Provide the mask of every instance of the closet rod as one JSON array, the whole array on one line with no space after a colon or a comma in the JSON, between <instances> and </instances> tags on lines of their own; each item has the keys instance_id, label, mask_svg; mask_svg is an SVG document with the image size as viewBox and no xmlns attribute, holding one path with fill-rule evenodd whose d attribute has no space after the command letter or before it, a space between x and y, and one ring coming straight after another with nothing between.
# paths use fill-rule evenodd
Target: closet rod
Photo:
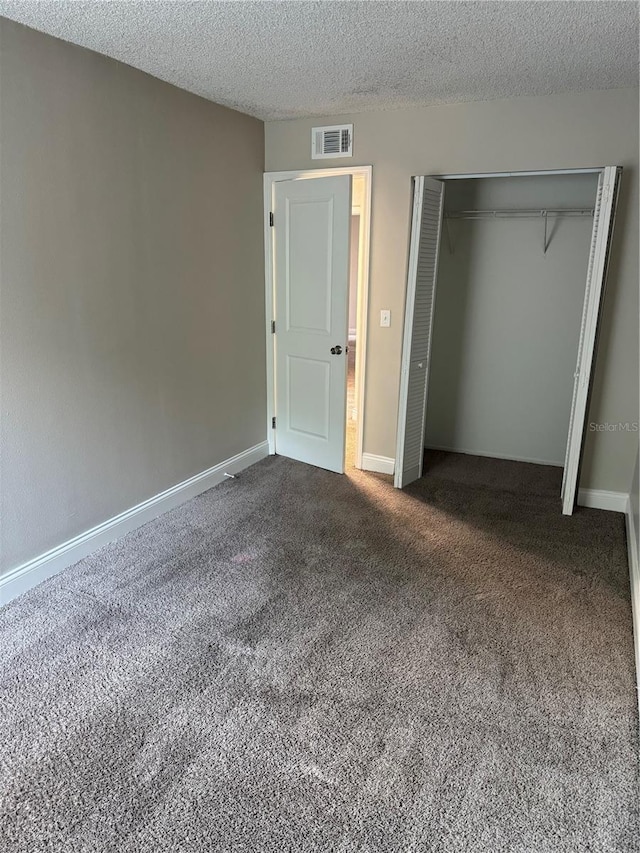
<instances>
[{"instance_id":1,"label":"closet rod","mask_svg":"<svg viewBox=\"0 0 640 853\"><path fill-rule=\"evenodd\" d=\"M476 220L505 218L528 219L543 219L543 251L546 255L550 242L547 223L549 217L593 217L595 209L571 208L559 208L555 209L504 209L482 210L453 210L444 212L445 228L450 254L453 254L453 244L449 227L449 220L461 219Z\"/></svg>"},{"instance_id":2,"label":"closet rod","mask_svg":"<svg viewBox=\"0 0 640 853\"><path fill-rule=\"evenodd\" d=\"M532 218L568 216L593 217L594 213L594 209L570 208L563 209L500 209L478 210L455 210L445 211L444 217L448 219L469 219L492 218Z\"/></svg>"}]
</instances>

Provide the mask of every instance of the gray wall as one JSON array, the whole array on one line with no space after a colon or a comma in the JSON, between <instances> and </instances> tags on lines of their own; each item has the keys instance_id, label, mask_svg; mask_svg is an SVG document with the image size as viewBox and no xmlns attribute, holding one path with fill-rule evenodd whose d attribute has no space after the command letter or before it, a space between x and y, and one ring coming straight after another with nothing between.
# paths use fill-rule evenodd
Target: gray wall
<instances>
[{"instance_id":1,"label":"gray wall","mask_svg":"<svg viewBox=\"0 0 640 853\"><path fill-rule=\"evenodd\" d=\"M620 165L624 168L608 288L605 300L589 420L600 422L635 421L638 409L638 89L621 89L365 113L266 123L266 169L317 168L321 163L310 159L310 127L341 122L354 122L354 160L323 161L322 166L373 164L371 270L364 438L364 452L394 457L411 205L411 174L470 173ZM595 432L587 434L581 478L581 487L628 492L636 451L635 436L629 433ZM392 327L382 329L377 322L381 308L391 309Z\"/></svg>"},{"instance_id":2,"label":"gray wall","mask_svg":"<svg viewBox=\"0 0 640 853\"><path fill-rule=\"evenodd\" d=\"M509 219L475 220L447 220L453 252L445 235L441 244L427 413L426 446L559 465L564 462L593 219L589 218L548 219L547 254L543 250L543 219ZM445 182L445 210L593 208L598 175L548 177L503 178Z\"/></svg>"},{"instance_id":3,"label":"gray wall","mask_svg":"<svg viewBox=\"0 0 640 853\"><path fill-rule=\"evenodd\" d=\"M0 164L1 406L2 529L0 570L4 572L155 494L265 439L264 293L262 219L263 123L200 99L124 65L0 19Z\"/></svg>"}]
</instances>

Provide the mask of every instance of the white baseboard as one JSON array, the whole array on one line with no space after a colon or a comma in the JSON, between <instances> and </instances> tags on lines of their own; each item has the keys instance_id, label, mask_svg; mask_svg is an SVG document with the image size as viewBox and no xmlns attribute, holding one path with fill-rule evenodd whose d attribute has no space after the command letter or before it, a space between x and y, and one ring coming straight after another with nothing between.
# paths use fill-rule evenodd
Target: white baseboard
<instances>
[{"instance_id":1,"label":"white baseboard","mask_svg":"<svg viewBox=\"0 0 640 853\"><path fill-rule=\"evenodd\" d=\"M558 467L562 467L565 461L554 461L492 452L487 452L479 450L444 446L430 444L425 446L425 450L436 450L467 455L521 462Z\"/></svg>"},{"instance_id":2,"label":"white baseboard","mask_svg":"<svg viewBox=\"0 0 640 853\"><path fill-rule=\"evenodd\" d=\"M584 507L601 509L623 513L626 512L628 497L627 493L603 490L585 489L579 489L577 503ZM509 456L504 454L488 453L480 451L429 445L425 450L436 450L501 459L553 466L562 467L562 463L530 458Z\"/></svg>"},{"instance_id":3,"label":"white baseboard","mask_svg":"<svg viewBox=\"0 0 640 853\"><path fill-rule=\"evenodd\" d=\"M362 470L392 475L394 474L395 464L395 460L396 459L367 453L362 453Z\"/></svg>"},{"instance_id":4,"label":"white baseboard","mask_svg":"<svg viewBox=\"0 0 640 853\"><path fill-rule=\"evenodd\" d=\"M627 510L627 505L629 501L629 496L625 493L602 490L584 489L579 489L577 502L579 506L601 509L617 512L625 513Z\"/></svg>"},{"instance_id":5,"label":"white baseboard","mask_svg":"<svg viewBox=\"0 0 640 853\"><path fill-rule=\"evenodd\" d=\"M265 441L234 456L164 491L27 562L15 568L0 578L0 605L4 604L29 589L88 555L97 549L216 485L226 479L224 473L237 473L266 457L268 453L268 445Z\"/></svg>"},{"instance_id":6,"label":"white baseboard","mask_svg":"<svg viewBox=\"0 0 640 853\"><path fill-rule=\"evenodd\" d=\"M640 694L640 571L637 533L630 499L628 496L625 514L630 581L633 627L636 673L636 686Z\"/></svg>"}]
</instances>

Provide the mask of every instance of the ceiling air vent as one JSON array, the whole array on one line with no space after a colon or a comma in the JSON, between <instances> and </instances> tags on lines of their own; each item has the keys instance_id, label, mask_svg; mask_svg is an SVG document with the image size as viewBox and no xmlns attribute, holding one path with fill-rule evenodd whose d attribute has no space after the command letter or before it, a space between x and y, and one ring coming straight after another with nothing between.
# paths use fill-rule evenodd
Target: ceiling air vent
<instances>
[{"instance_id":1,"label":"ceiling air vent","mask_svg":"<svg viewBox=\"0 0 640 853\"><path fill-rule=\"evenodd\" d=\"M352 157L353 127L351 123L346 125L321 127L312 128L312 159L324 159L331 158Z\"/></svg>"}]
</instances>

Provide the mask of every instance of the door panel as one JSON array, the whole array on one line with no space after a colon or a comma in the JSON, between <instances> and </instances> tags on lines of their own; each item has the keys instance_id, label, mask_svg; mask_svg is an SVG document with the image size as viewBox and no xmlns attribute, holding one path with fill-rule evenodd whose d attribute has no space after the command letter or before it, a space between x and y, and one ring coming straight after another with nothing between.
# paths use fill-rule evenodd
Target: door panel
<instances>
[{"instance_id":1,"label":"door panel","mask_svg":"<svg viewBox=\"0 0 640 853\"><path fill-rule=\"evenodd\" d=\"M614 222L621 168L610 166L603 169L599 180L594 211L594 219L577 359L562 487L563 514L571 515L575 506L584 438L588 403L597 336L598 323L605 282Z\"/></svg>"},{"instance_id":2,"label":"door panel","mask_svg":"<svg viewBox=\"0 0 640 853\"><path fill-rule=\"evenodd\" d=\"M347 363L347 340L351 191L351 175L277 182L274 187L275 336L276 426L275 437L276 453L340 473L344 471Z\"/></svg>"},{"instance_id":3,"label":"door panel","mask_svg":"<svg viewBox=\"0 0 640 853\"><path fill-rule=\"evenodd\" d=\"M404 336L394 485L400 489L422 476L426 406L439 250L443 214L444 182L420 176L415 178L413 215L406 302Z\"/></svg>"},{"instance_id":4,"label":"door panel","mask_svg":"<svg viewBox=\"0 0 640 853\"><path fill-rule=\"evenodd\" d=\"M328 440L329 436L330 404L330 367L327 362L293 356L287 356L289 419L290 431ZM315 392L313 396L308 395L307 389L313 388Z\"/></svg>"},{"instance_id":5,"label":"door panel","mask_svg":"<svg viewBox=\"0 0 640 853\"><path fill-rule=\"evenodd\" d=\"M331 297L332 279L331 256L331 232L333 220L333 197L312 201L286 199L286 222L289 228L286 253L286 283L287 331L313 332L328 335L331 330Z\"/></svg>"}]
</instances>

